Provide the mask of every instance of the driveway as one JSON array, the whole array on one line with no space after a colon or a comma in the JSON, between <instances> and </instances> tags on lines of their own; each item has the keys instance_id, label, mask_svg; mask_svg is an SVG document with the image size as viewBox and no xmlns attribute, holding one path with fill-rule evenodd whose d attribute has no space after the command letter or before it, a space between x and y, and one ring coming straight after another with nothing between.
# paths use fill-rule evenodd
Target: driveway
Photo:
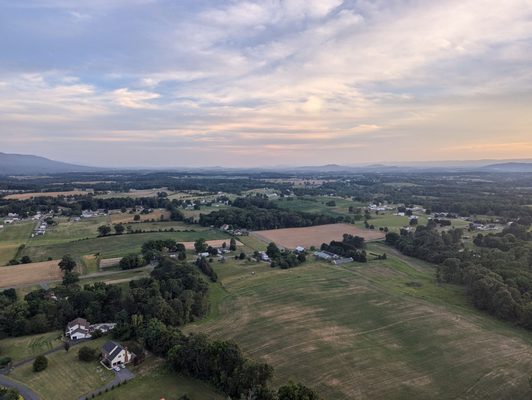
<instances>
[{"instance_id":1,"label":"driveway","mask_svg":"<svg viewBox=\"0 0 532 400\"><path fill-rule=\"evenodd\" d=\"M94 394L95 398L99 393L103 393L106 389L110 390L117 385L130 380L136 376L127 368L123 368L118 372L113 370L115 377L112 381L105 385L99 388L80 397L79 400L84 400L91 399Z\"/></svg>"},{"instance_id":2,"label":"driveway","mask_svg":"<svg viewBox=\"0 0 532 400\"><path fill-rule=\"evenodd\" d=\"M8 378L4 375L0 375L0 385L7 387L16 388L19 392L24 398L26 400L40 400L40 397L34 392L23 384L19 383Z\"/></svg>"}]
</instances>

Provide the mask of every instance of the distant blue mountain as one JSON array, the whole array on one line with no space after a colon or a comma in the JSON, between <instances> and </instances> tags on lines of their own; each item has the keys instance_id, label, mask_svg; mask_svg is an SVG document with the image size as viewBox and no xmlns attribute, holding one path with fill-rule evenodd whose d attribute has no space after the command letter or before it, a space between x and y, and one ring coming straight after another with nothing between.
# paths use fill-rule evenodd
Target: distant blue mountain
<instances>
[{"instance_id":1,"label":"distant blue mountain","mask_svg":"<svg viewBox=\"0 0 532 400\"><path fill-rule=\"evenodd\" d=\"M0 152L0 175L35 175L52 174L74 172L93 172L99 170L98 168L77 165L51 160L43 157L31 155L12 154L8 154Z\"/></svg>"},{"instance_id":2,"label":"distant blue mountain","mask_svg":"<svg viewBox=\"0 0 532 400\"><path fill-rule=\"evenodd\" d=\"M529 162L507 162L501 163L491 164L483 167L483 169L495 172L532 172L532 162L528 163Z\"/></svg>"}]
</instances>

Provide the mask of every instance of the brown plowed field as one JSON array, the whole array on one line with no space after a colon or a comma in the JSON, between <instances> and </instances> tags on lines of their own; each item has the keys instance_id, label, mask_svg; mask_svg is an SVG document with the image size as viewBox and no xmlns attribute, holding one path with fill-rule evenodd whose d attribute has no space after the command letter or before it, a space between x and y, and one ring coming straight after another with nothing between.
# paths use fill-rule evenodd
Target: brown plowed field
<instances>
[{"instance_id":1,"label":"brown plowed field","mask_svg":"<svg viewBox=\"0 0 532 400\"><path fill-rule=\"evenodd\" d=\"M0 287L2 288L13 287L23 285L40 283L41 282L58 281L62 279L62 273L58 265L59 260L54 260L50 261L17 265L11 266L0 267Z\"/></svg>"},{"instance_id":2,"label":"brown plowed field","mask_svg":"<svg viewBox=\"0 0 532 400\"><path fill-rule=\"evenodd\" d=\"M345 233L357 236L364 237L366 241L378 240L384 238L384 234L377 230L371 230L360 228L354 225L346 224L329 224L325 225L299 228L290 228L252 232L252 235L266 242L274 242L278 245L288 248L294 248L297 246L302 246L307 248L311 246L320 246L323 242L327 243L333 240L341 240Z\"/></svg>"}]
</instances>

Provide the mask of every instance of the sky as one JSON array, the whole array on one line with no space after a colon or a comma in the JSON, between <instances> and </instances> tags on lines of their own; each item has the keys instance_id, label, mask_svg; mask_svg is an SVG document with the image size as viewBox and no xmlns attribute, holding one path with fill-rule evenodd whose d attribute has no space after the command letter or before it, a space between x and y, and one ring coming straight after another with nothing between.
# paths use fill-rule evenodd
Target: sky
<instances>
[{"instance_id":1,"label":"sky","mask_svg":"<svg viewBox=\"0 0 532 400\"><path fill-rule=\"evenodd\" d=\"M258 166L380 163L406 161L532 158L532 0L443 0L439 1L295 0L227 1L211 0L0 0L0 152L38 155L85 165L174 167L183 166Z\"/></svg>"}]
</instances>

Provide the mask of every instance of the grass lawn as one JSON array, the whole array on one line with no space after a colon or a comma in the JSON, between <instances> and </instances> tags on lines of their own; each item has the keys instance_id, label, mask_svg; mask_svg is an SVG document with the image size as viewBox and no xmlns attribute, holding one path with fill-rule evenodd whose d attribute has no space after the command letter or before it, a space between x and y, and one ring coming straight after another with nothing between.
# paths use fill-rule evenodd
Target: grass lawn
<instances>
[{"instance_id":1,"label":"grass lawn","mask_svg":"<svg viewBox=\"0 0 532 400\"><path fill-rule=\"evenodd\" d=\"M22 253L22 255L29 255L33 261L45 260L49 257L56 258L60 258L65 254L71 254L79 259L82 255L88 255L100 253L102 258L107 258L120 257L135 252L139 252L143 243L150 240L171 239L178 241L194 241L199 238L203 238L207 240L228 238L228 235L216 230L205 230L194 232L160 232L133 234L116 235L69 242L44 245L29 244Z\"/></svg>"},{"instance_id":2,"label":"grass lawn","mask_svg":"<svg viewBox=\"0 0 532 400\"><path fill-rule=\"evenodd\" d=\"M97 398L104 400L135 400L156 399L176 400L181 396L186 394L191 400L222 400L226 398L222 395L217 393L210 386L203 382L178 375L164 367L163 361L151 356L142 364L131 369L137 375L133 380Z\"/></svg>"},{"instance_id":3,"label":"grass lawn","mask_svg":"<svg viewBox=\"0 0 532 400\"><path fill-rule=\"evenodd\" d=\"M60 339L61 333L60 331L55 331L41 334L17 337L12 337L0 340L0 357L7 356L12 358L14 362L41 354L46 351L56 347L62 343Z\"/></svg>"},{"instance_id":4,"label":"grass lawn","mask_svg":"<svg viewBox=\"0 0 532 400\"><path fill-rule=\"evenodd\" d=\"M79 347L72 347L69 352L61 351L48 355L48 366L46 370L37 373L33 372L31 364L21 366L15 369L10 375L10 377L24 383L39 394L43 400L70 399L76 399L84 394L105 384L113 379L114 374L101 366L97 361L86 363L78 360L78 351ZM108 338L101 338L90 342L85 345L99 349Z\"/></svg>"},{"instance_id":5,"label":"grass lawn","mask_svg":"<svg viewBox=\"0 0 532 400\"><path fill-rule=\"evenodd\" d=\"M373 261L366 264L352 263L341 266L313 262L288 270L272 269L266 264L248 265L236 262L213 263L221 282L210 294L213 306L206 320L185 327L186 332L203 332L214 338L235 340L249 357L270 363L275 369L274 387L293 379L314 387L325 399L415 399L420 398L457 399L524 399L530 396L528 377L532 367L532 335L477 311L469 304L462 287L451 285L438 286L434 278L434 268L429 264L396 255L393 249L372 243L369 250L388 253L388 260Z\"/></svg>"}]
</instances>

